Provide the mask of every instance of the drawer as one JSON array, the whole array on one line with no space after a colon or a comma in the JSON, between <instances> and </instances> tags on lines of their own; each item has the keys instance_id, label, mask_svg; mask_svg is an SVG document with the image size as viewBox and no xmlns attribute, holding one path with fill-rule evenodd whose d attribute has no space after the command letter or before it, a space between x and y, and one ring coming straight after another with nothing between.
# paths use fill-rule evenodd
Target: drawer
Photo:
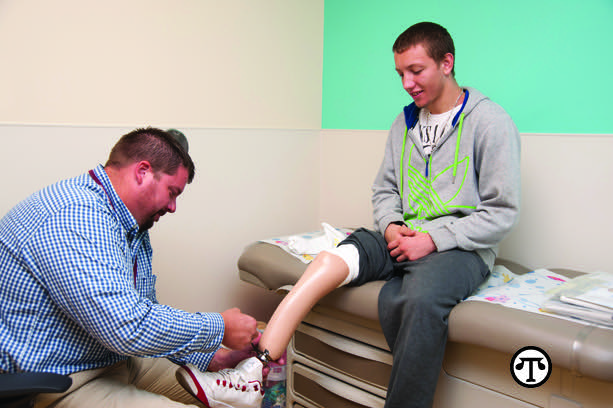
<instances>
[{"instance_id":1,"label":"drawer","mask_svg":"<svg viewBox=\"0 0 613 408\"><path fill-rule=\"evenodd\" d=\"M294 359L298 361L339 378L344 381L352 383L380 395L385 396L391 372L392 356L389 352L313 326L303 323L298 328L290 344L290 354L294 355Z\"/></svg>"},{"instance_id":2,"label":"drawer","mask_svg":"<svg viewBox=\"0 0 613 408\"><path fill-rule=\"evenodd\" d=\"M385 400L382 398L358 388L299 363L294 363L289 374L288 385L288 401L293 407L324 408L334 408L338 407L349 408L383 408Z\"/></svg>"}]
</instances>

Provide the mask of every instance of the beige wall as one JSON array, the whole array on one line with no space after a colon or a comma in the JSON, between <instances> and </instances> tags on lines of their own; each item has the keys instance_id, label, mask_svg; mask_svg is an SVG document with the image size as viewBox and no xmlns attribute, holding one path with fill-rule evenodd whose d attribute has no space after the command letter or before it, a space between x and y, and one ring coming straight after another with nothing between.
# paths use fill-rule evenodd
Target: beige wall
<instances>
[{"instance_id":1,"label":"beige wall","mask_svg":"<svg viewBox=\"0 0 613 408\"><path fill-rule=\"evenodd\" d=\"M75 176L104 161L117 137L139 125L176 126L188 135L198 174L180 199L177 213L165 217L152 232L160 301L192 311L220 311L236 305L262 319L269 315L279 298L237 280L236 261L243 247L256 239L316 229L322 220L338 226L371 226L370 187L381 160L387 131L321 130L321 69L323 50L323 0L237 0L224 2L209 0L86 1L80 0L0 0L0 53L3 57L0 79L0 159L0 214L31 192L61 178ZM608 255L609 243L613 241L613 217L604 216L611 201L613 135L522 135L523 214L519 225L502 246L501 255L534 267L561 266L587 270L613 270L613 260Z\"/></svg>"},{"instance_id":2,"label":"beige wall","mask_svg":"<svg viewBox=\"0 0 613 408\"><path fill-rule=\"evenodd\" d=\"M0 4L0 54L3 62L0 71L0 123L26 123L127 126L148 125L216 128L266 128L311 129L320 127L323 44L323 0L104 0L2 0Z\"/></svg>"},{"instance_id":3,"label":"beige wall","mask_svg":"<svg viewBox=\"0 0 613 408\"><path fill-rule=\"evenodd\" d=\"M218 311L236 305L262 319L266 318L278 301L277 296L238 281L236 261L243 247L258 239L318 229L320 220L339 226L372 226L370 188L383 153L387 131L210 129L185 128L197 169L196 179L179 200L177 212L162 219L151 232L155 253L154 268L158 278L159 301L189 310ZM613 192L607 188L613 178L613 164L609 159L613 150L613 135L522 135L522 213L519 225L502 244L500 255L532 267L566 267L586 271L613 270L613 261L608 252L613 238L613 218L606 216ZM77 175L105 160L108 151L118 136L130 128L0 125L0 142L2 146L0 213L4 213L27 194L58 179Z\"/></svg>"},{"instance_id":4,"label":"beige wall","mask_svg":"<svg viewBox=\"0 0 613 408\"><path fill-rule=\"evenodd\" d=\"M196 164L196 177L178 200L176 213L164 216L151 231L154 254L154 271L158 277L158 301L191 311L220 311L237 306L261 319L266 319L279 301L277 296L239 281L236 262L243 248L256 239L317 229L319 190L318 179L319 131L310 130L196 129L183 129L190 139L190 152ZM3 216L13 205L34 191L58 180L78 175L105 161L110 149L120 135L128 132L128 128L8 125L0 125L0 143L2 147L0 212Z\"/></svg>"},{"instance_id":5,"label":"beige wall","mask_svg":"<svg viewBox=\"0 0 613 408\"><path fill-rule=\"evenodd\" d=\"M613 258L610 251L613 244L613 218L610 213L613 200L613 135L565 135L531 134L522 136L522 213L519 225L509 236L502 246L500 255L534 267L567 267L589 272L599 270L613 272Z\"/></svg>"},{"instance_id":6,"label":"beige wall","mask_svg":"<svg viewBox=\"0 0 613 408\"><path fill-rule=\"evenodd\" d=\"M373 225L371 197L372 193L371 188L383 157L385 143L388 131L346 130L328 130L321 131L320 206L319 211L323 220L335 226L353 227L366 226L371 229Z\"/></svg>"},{"instance_id":7,"label":"beige wall","mask_svg":"<svg viewBox=\"0 0 613 408\"><path fill-rule=\"evenodd\" d=\"M566 135L522 134L522 210L519 223L501 245L500 256L519 262L531 268L565 267L585 271L613 271L613 258L609 254L613 239L613 219L610 215L610 204L613 200L613 160L613 135ZM370 198L370 188L383 154L387 131L352 131L322 130L322 136L320 217L334 225L372 225Z\"/></svg>"},{"instance_id":8,"label":"beige wall","mask_svg":"<svg viewBox=\"0 0 613 408\"><path fill-rule=\"evenodd\" d=\"M190 138L190 152L197 166L197 178L180 199L177 214L167 216L152 231L155 272L158 276L159 301L192 311L220 311L236 305L264 320L273 309L279 298L239 281L235 262L244 246L259 238L317 228L318 204L319 131L321 120L321 86L323 47L323 0L110 0L106 1L62 0L0 0L0 90L1 214L33 191L59 179L77 175L106 160L110 148L120 135L138 126L178 127Z\"/></svg>"}]
</instances>

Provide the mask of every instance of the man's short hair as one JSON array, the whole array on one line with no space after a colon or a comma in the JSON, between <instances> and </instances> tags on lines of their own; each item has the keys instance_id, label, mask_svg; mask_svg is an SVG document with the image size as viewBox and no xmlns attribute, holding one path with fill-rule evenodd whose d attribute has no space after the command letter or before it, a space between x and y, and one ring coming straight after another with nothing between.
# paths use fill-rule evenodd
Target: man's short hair
<instances>
[{"instance_id":1,"label":"man's short hair","mask_svg":"<svg viewBox=\"0 0 613 408\"><path fill-rule=\"evenodd\" d=\"M432 59L438 63L442 62L447 53L451 53L455 57L455 46L452 38L446 29L438 24L430 22L422 22L411 26L400 35L393 44L393 51L396 53L401 53L414 46L421 44ZM455 70L452 68L452 75L455 75Z\"/></svg>"},{"instance_id":2,"label":"man's short hair","mask_svg":"<svg viewBox=\"0 0 613 408\"><path fill-rule=\"evenodd\" d=\"M194 179L195 169L194 163L188 153L179 141L168 132L157 128L149 127L136 129L129 133L122 136L112 149L105 166L122 168L132 163L145 160L150 163L154 172L162 172L169 175L174 175L181 165L187 169L188 173L188 184Z\"/></svg>"}]
</instances>

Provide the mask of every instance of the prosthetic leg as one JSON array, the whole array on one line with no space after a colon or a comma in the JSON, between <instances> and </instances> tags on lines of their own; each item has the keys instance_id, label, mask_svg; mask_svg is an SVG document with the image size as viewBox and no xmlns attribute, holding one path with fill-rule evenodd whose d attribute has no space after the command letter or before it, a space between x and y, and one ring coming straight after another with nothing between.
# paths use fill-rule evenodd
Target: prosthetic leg
<instances>
[{"instance_id":1,"label":"prosthetic leg","mask_svg":"<svg viewBox=\"0 0 613 408\"><path fill-rule=\"evenodd\" d=\"M292 289L278 306L270 320L258 344L254 348L258 357L264 364L279 359L283 354L293 334L302 320L319 300L336 288L345 284L350 273L350 268L344 258L332 252L322 251L311 263Z\"/></svg>"}]
</instances>

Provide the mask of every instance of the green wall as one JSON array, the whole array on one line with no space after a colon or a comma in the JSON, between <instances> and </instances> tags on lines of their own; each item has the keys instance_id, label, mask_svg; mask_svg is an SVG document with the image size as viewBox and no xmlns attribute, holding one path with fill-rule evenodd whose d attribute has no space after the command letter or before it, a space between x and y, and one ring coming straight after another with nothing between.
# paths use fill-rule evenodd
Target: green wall
<instances>
[{"instance_id":1,"label":"green wall","mask_svg":"<svg viewBox=\"0 0 613 408\"><path fill-rule=\"evenodd\" d=\"M446 27L454 39L456 50L456 78L459 84L476 87L508 110L522 133L578 133L613 134L613 81L610 74L613 69L613 0L540 0L478 1L434 0L424 1L402 0L324 0L324 51L322 129L388 129L394 118L412 100L403 89L395 71L391 47L397 36L409 26L420 21L434 21Z\"/></svg>"}]
</instances>

